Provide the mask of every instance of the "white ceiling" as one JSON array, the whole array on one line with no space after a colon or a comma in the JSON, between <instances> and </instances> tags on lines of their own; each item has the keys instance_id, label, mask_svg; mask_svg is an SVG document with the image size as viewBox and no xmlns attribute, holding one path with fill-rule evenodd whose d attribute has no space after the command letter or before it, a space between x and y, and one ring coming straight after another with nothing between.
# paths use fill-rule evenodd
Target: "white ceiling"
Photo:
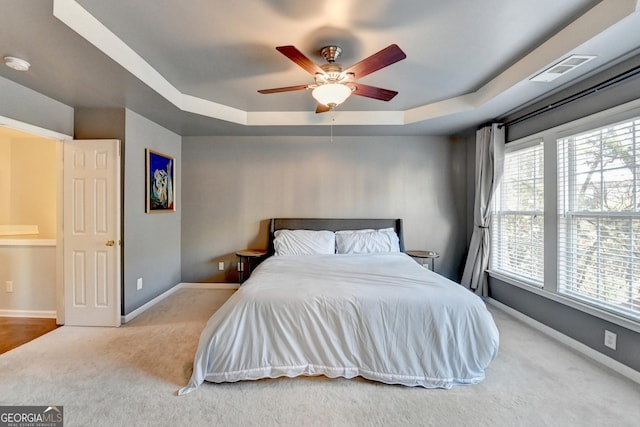
<instances>
[{"instance_id":1,"label":"white ceiling","mask_svg":"<svg viewBox=\"0 0 640 427\"><path fill-rule=\"evenodd\" d=\"M0 0L0 54L22 57L33 65L25 74L1 66L0 75L74 107L129 108L183 135L325 135L329 124L333 124L335 135L455 134L506 113L637 53L640 46L640 13L637 0L395 0L235 0L226 2L205 0ZM276 50L276 46L292 44L315 62L324 63L318 52L324 45L335 44L344 48L339 61L347 67L395 42L408 58L363 78L362 83L400 92L390 103L353 95L333 113L315 114L315 102L308 91L262 95L258 89L313 83L312 77ZM597 55L596 59L551 83L530 82L528 77L573 54Z\"/></svg>"}]
</instances>

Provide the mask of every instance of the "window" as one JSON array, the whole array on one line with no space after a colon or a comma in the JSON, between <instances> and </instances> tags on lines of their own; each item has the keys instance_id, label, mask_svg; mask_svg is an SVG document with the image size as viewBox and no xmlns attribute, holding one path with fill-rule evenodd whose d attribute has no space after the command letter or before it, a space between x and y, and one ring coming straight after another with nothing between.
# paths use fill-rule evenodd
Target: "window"
<instances>
[{"instance_id":1,"label":"window","mask_svg":"<svg viewBox=\"0 0 640 427\"><path fill-rule=\"evenodd\" d=\"M558 139L558 292L608 310L635 318L640 319L640 117L632 119L567 137Z\"/></svg>"},{"instance_id":2,"label":"window","mask_svg":"<svg viewBox=\"0 0 640 427\"><path fill-rule=\"evenodd\" d=\"M515 150L505 152L504 174L495 196L492 223L491 270L495 271L542 287L544 276L544 189L543 146L541 141L535 141L525 146L521 145Z\"/></svg>"}]
</instances>

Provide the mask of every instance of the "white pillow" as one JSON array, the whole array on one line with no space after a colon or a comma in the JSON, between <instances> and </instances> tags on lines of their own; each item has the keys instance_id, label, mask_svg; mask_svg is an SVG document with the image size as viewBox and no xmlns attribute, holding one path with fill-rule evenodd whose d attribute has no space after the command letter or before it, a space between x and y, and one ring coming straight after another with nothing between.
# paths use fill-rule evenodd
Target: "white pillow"
<instances>
[{"instance_id":1,"label":"white pillow","mask_svg":"<svg viewBox=\"0 0 640 427\"><path fill-rule=\"evenodd\" d=\"M393 228L375 230L371 229L338 231L336 233L336 252L339 254L348 254L353 253L357 254L366 253L395 252L400 252L399 245L399 239L397 234Z\"/></svg>"},{"instance_id":2,"label":"white pillow","mask_svg":"<svg viewBox=\"0 0 640 427\"><path fill-rule=\"evenodd\" d=\"M274 234L274 243L275 255L302 255L325 254L335 254L335 235L333 231L295 230L277 230Z\"/></svg>"}]
</instances>

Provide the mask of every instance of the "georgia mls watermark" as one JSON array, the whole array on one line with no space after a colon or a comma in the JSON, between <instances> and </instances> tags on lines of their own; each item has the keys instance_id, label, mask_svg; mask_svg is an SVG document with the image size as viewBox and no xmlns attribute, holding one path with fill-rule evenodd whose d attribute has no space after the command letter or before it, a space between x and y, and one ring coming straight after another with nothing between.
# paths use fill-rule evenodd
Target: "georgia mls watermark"
<instances>
[{"instance_id":1,"label":"georgia mls watermark","mask_svg":"<svg viewBox=\"0 0 640 427\"><path fill-rule=\"evenodd\" d=\"M0 406L0 427L63 427L63 406Z\"/></svg>"}]
</instances>

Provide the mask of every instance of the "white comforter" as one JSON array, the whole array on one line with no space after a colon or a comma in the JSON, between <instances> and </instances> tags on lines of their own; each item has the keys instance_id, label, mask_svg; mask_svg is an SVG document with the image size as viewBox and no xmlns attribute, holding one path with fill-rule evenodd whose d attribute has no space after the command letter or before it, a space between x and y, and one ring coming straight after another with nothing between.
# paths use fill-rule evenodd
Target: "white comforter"
<instances>
[{"instance_id":1,"label":"white comforter","mask_svg":"<svg viewBox=\"0 0 640 427\"><path fill-rule=\"evenodd\" d=\"M484 371L497 354L499 335L492 317L479 297L455 283L420 266L404 253L393 254L282 256L268 258L253 273L250 279L211 317L201 335L190 382L178 392L183 395L196 389L204 380L217 383L285 376L316 375L351 378L358 376L385 383L432 388L450 388L455 385L478 383L484 379Z\"/></svg>"}]
</instances>

